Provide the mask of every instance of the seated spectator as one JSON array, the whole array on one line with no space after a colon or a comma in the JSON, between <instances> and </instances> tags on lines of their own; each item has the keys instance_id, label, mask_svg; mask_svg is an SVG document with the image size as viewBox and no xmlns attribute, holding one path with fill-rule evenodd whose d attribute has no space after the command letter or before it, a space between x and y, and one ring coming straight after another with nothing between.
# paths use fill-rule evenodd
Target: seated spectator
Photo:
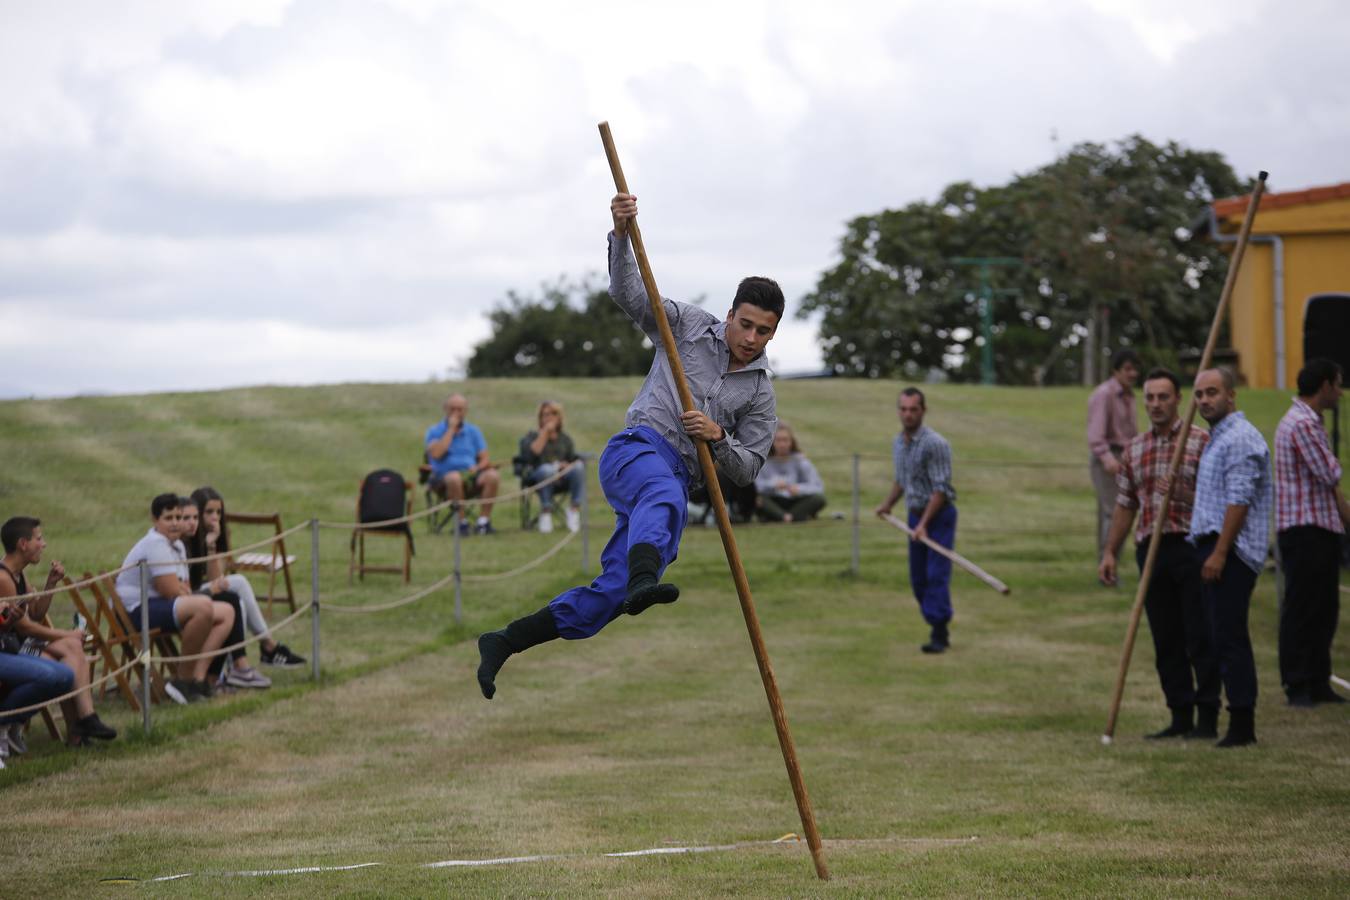
<instances>
[{"instance_id":1,"label":"seated spectator","mask_svg":"<svg viewBox=\"0 0 1350 900\"><path fill-rule=\"evenodd\" d=\"M758 496L759 515L766 521L791 523L814 518L826 504L823 483L814 466L801 452L791 428L781 421L777 426L770 453L755 480Z\"/></svg>"},{"instance_id":2,"label":"seated spectator","mask_svg":"<svg viewBox=\"0 0 1350 900\"><path fill-rule=\"evenodd\" d=\"M474 531L478 534L493 534L494 530L491 524L492 499L498 495L499 473L489 460L486 440L478 427L466 421L468 403L463 395L451 394L443 405L445 417L428 428L425 438L426 458L432 469L429 486L442 498L457 501L475 498L481 498L481 510ZM465 517L464 504L458 502L456 506L458 527L461 534L469 534L469 524Z\"/></svg>"},{"instance_id":3,"label":"seated spectator","mask_svg":"<svg viewBox=\"0 0 1350 900\"><path fill-rule=\"evenodd\" d=\"M138 629L140 625L141 587L137 564L145 560L149 568L148 607L150 628L180 634L182 654L188 656L216 651L223 646L234 624L234 610L226 603L215 603L207 596L193 593L189 586L185 547L178 537L180 525L179 499L175 493L156 495L151 504L152 526L127 555L122 564L126 569L117 576L115 590ZM206 679L210 657L177 663L177 677L167 682L166 691L175 702L187 703L211 698L214 690Z\"/></svg>"},{"instance_id":4,"label":"seated spectator","mask_svg":"<svg viewBox=\"0 0 1350 900\"><path fill-rule=\"evenodd\" d=\"M270 688L271 681L248 664L246 646L234 646L245 641L244 622L239 595L230 589L225 577L208 578L208 569L212 562L188 562L188 584L194 593L209 596L214 603L226 603L232 608L234 617L232 626L224 644L234 648L211 659L208 668L208 673L216 687ZM179 497L179 539L183 542L188 560L194 560L216 552L207 547L204 529L200 527L200 515L197 501L190 497Z\"/></svg>"},{"instance_id":5,"label":"seated spectator","mask_svg":"<svg viewBox=\"0 0 1350 900\"><path fill-rule=\"evenodd\" d=\"M538 428L527 433L520 441L518 459L520 472L526 485L532 485L553 477L567 463L576 462L562 477L538 489L541 508L539 531L546 534L553 530L553 494L561 488L567 488L571 502L566 511L566 524L569 531L576 532L580 527L581 515L580 510L585 488L585 470L575 451L572 439L564 430L563 406L555 401L544 401L539 407L537 416Z\"/></svg>"},{"instance_id":6,"label":"seated spectator","mask_svg":"<svg viewBox=\"0 0 1350 900\"><path fill-rule=\"evenodd\" d=\"M90 684L90 670L84 654L84 632L78 629L66 630L55 629L44 624L53 596L49 594L27 602L25 613L14 622L12 630L24 639L19 651L21 655L46 658L71 669L73 688L84 688ZM24 570L39 563L46 545L40 522L37 518L20 516L11 518L0 527L0 538L5 554L0 566L0 598L20 596L30 592ZM95 713L92 692L86 690L61 704L67 726L68 746L82 746L92 739L112 740L118 733L102 722ZM66 572L59 560L54 560L50 566L43 590L49 590L59 585ZM20 753L25 751L21 724L13 723L9 726L9 746Z\"/></svg>"},{"instance_id":7,"label":"seated spectator","mask_svg":"<svg viewBox=\"0 0 1350 900\"><path fill-rule=\"evenodd\" d=\"M71 669L48 658L23 655L18 652L22 639L11 628L24 615L26 610L18 603L0 600L0 769L4 769L11 754L25 752L26 748L22 738L22 727L38 710L7 716L5 712L47 702L72 690L75 678Z\"/></svg>"},{"instance_id":8,"label":"seated spectator","mask_svg":"<svg viewBox=\"0 0 1350 900\"><path fill-rule=\"evenodd\" d=\"M245 576L235 573L226 574L229 567L229 557L208 563L202 580L216 581L223 578L226 590L238 596L244 623L249 633L260 636L261 660L264 665L289 668L306 665L306 659L272 637L251 584ZM194 556L230 552L230 543L223 498L213 487L205 486L193 491L192 498L200 510L201 524L199 531L205 552Z\"/></svg>"}]
</instances>

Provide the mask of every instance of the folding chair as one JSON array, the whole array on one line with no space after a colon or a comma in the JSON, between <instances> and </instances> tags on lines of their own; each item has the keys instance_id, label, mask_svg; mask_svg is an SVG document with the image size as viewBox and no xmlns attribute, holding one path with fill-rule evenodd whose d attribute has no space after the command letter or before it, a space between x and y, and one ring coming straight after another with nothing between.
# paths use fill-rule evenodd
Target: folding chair
<instances>
[{"instance_id":1,"label":"folding chair","mask_svg":"<svg viewBox=\"0 0 1350 900\"><path fill-rule=\"evenodd\" d=\"M96 603L93 614L78 590L67 576L63 581L78 613L84 621L87 643L97 654L90 663L90 678L91 682L119 669L113 653L113 646L109 641L114 620L110 610L106 610L104 605ZM114 675L114 681L119 692L134 712L140 710L140 702L132 688L125 672ZM100 660L103 666L103 676L97 674ZM106 697L107 687L106 682L100 694ZM93 577L86 573L85 578Z\"/></svg>"},{"instance_id":2,"label":"folding chair","mask_svg":"<svg viewBox=\"0 0 1350 900\"><path fill-rule=\"evenodd\" d=\"M101 572L97 579L90 584L90 590L99 608L99 613L107 623L107 642L110 648L121 648L122 655L119 665L124 665L139 655L143 648L142 638L136 618L128 613L116 591L113 576ZM159 668L153 665L137 669L143 688L147 669L151 680L151 700L160 703L167 698L163 684L168 679L167 664L160 664ZM152 647L165 655L171 656L178 655L177 646L173 638L156 628L147 633ZM86 579L92 577L86 572Z\"/></svg>"},{"instance_id":3,"label":"folding chair","mask_svg":"<svg viewBox=\"0 0 1350 900\"><path fill-rule=\"evenodd\" d=\"M424 451L423 461L418 468L418 483L423 486L424 500L427 508L429 509L444 501L430 483L433 470L429 458ZM425 517L429 533L438 534L449 524L454 521L456 506L452 504Z\"/></svg>"},{"instance_id":4,"label":"folding chair","mask_svg":"<svg viewBox=\"0 0 1350 900\"><path fill-rule=\"evenodd\" d=\"M357 574L363 581L365 572L402 573L404 583L410 582L411 558L414 552L411 528L406 521L396 525L372 528L363 525L355 530L351 538L349 568L349 585ZM388 468L369 473L362 481L356 507L357 523L378 522L412 514L412 484L399 473ZM403 566L379 565L367 565L365 559L365 540L367 535L381 535L403 540ZM404 503L395 505L400 498Z\"/></svg>"},{"instance_id":5,"label":"folding chair","mask_svg":"<svg viewBox=\"0 0 1350 900\"><path fill-rule=\"evenodd\" d=\"M521 493L519 500L520 522L521 530L528 531L534 528L538 521L538 516L534 511L534 502L537 492ZM512 458L512 466L513 472L519 481L519 487L522 492L535 483L529 478L531 470L529 463L524 457L518 455Z\"/></svg>"},{"instance_id":6,"label":"folding chair","mask_svg":"<svg viewBox=\"0 0 1350 900\"><path fill-rule=\"evenodd\" d=\"M285 597L292 613L296 608L290 565L296 561L296 556L287 554L283 538L272 543L269 551L236 554L232 559L232 569L242 572L255 571L267 572L269 576L267 596L268 609L267 616L271 617L278 571L282 573L284 579ZM279 513L265 514L236 513L227 511L225 517L227 524L272 525L275 535L280 535L284 530Z\"/></svg>"}]
</instances>

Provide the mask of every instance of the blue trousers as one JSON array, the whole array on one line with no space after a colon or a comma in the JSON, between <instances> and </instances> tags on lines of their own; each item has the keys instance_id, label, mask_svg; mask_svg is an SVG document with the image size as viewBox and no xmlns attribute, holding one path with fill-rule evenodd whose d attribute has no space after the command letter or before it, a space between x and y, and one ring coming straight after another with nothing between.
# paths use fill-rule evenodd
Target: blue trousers
<instances>
[{"instance_id":1,"label":"blue trousers","mask_svg":"<svg viewBox=\"0 0 1350 900\"><path fill-rule=\"evenodd\" d=\"M601 556L601 574L588 586L578 586L561 594L549 603L560 637L573 640L592 637L620 614L626 596L629 548L642 542L656 547L662 558L662 571L676 560L681 534L686 526L689 478L679 455L659 434L644 425L619 432L610 439L599 460L600 485L616 516L615 529Z\"/></svg>"},{"instance_id":2,"label":"blue trousers","mask_svg":"<svg viewBox=\"0 0 1350 900\"><path fill-rule=\"evenodd\" d=\"M0 653L0 680L8 690L0 704L0 726L19 721L26 721L34 715L33 711L15 716L4 716L6 710L17 709L40 703L68 692L73 688L74 674L70 668L56 661L42 657L5 653Z\"/></svg>"},{"instance_id":3,"label":"blue trousers","mask_svg":"<svg viewBox=\"0 0 1350 900\"><path fill-rule=\"evenodd\" d=\"M920 542L909 541L909 565L910 583L924 619L931 626L948 623L953 615L950 592L951 561ZM951 550L954 546L957 512L953 504L947 503L930 521L927 529L928 535L933 541ZM922 510L909 510L908 523L911 528L916 526L922 515Z\"/></svg>"}]
</instances>

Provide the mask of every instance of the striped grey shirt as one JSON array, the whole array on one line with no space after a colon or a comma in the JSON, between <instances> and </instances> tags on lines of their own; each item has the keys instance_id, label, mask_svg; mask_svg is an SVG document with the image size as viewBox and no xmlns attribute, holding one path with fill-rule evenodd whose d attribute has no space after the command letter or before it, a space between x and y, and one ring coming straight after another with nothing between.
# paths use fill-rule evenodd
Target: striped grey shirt
<instances>
[{"instance_id":1,"label":"striped grey shirt","mask_svg":"<svg viewBox=\"0 0 1350 900\"><path fill-rule=\"evenodd\" d=\"M698 307L661 298L696 406L726 430L725 439L708 444L717 467L739 486L754 481L770 449L777 422L775 396L763 354L742 369L728 372L730 353L725 338L726 323ZM610 296L639 326L657 348L651 368L626 415L626 427L650 426L678 451L690 475L692 487L704 481L693 442L684 432L681 420L682 407L651 307L627 238L617 238L609 233Z\"/></svg>"},{"instance_id":2,"label":"striped grey shirt","mask_svg":"<svg viewBox=\"0 0 1350 900\"><path fill-rule=\"evenodd\" d=\"M920 426L912 441L906 441L903 431L896 436L893 447L895 481L903 488L907 509L918 510L924 509L934 491L941 491L949 503L955 503L956 493L952 483L952 458L949 444L941 435L926 426Z\"/></svg>"}]
</instances>

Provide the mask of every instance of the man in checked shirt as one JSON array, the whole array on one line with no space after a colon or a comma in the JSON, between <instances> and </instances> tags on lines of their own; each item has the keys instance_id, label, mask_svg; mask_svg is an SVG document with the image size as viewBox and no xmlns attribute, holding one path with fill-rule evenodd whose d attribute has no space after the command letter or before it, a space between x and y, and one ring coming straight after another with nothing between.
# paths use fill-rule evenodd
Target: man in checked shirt
<instances>
[{"instance_id":1,"label":"man in checked shirt","mask_svg":"<svg viewBox=\"0 0 1350 900\"><path fill-rule=\"evenodd\" d=\"M908 523L914 534L908 549L910 583L924 619L930 626L930 640L920 648L924 653L941 654L949 647L949 623L953 615L950 591L951 561L921 542L925 536L949 550L954 546L957 517L950 445L943 437L923 424L926 407L925 395L916 387L906 387L898 398L898 414L903 428L893 444L895 479L888 497L875 511L879 517L889 514L895 503L904 496L908 511Z\"/></svg>"},{"instance_id":2,"label":"man in checked shirt","mask_svg":"<svg viewBox=\"0 0 1350 900\"><path fill-rule=\"evenodd\" d=\"M1316 358L1305 365L1297 378L1298 394L1278 426L1275 439L1276 504L1276 530L1285 584L1279 631L1279 659L1281 679L1290 706L1305 708L1321 703L1347 702L1330 688L1331 650L1339 613L1338 580L1340 541L1350 517L1350 506L1339 486L1343 468L1333 455L1322 423L1321 412L1336 407L1341 395L1343 374L1336 362Z\"/></svg>"},{"instance_id":3,"label":"man in checked shirt","mask_svg":"<svg viewBox=\"0 0 1350 900\"><path fill-rule=\"evenodd\" d=\"M1210 436L1201 428L1191 428L1177 476L1144 604L1154 642L1156 667L1173 722L1147 739L1186 738L1217 738L1220 677L1210 646L1209 629L1201 602L1199 571L1186 538L1190 525L1199 458ZM1177 376L1165 368L1155 368L1145 377L1143 394L1152 429L1135 437L1125 449L1117 477L1118 495L1106 548L1099 566L1099 578L1105 584L1117 584L1117 557L1138 509L1143 509L1135 532L1137 564L1142 572L1169 470L1183 424L1179 415L1180 387Z\"/></svg>"},{"instance_id":4,"label":"man in checked shirt","mask_svg":"<svg viewBox=\"0 0 1350 900\"><path fill-rule=\"evenodd\" d=\"M509 656L554 638L581 639L592 637L623 612L634 616L654 605L675 602L680 592L674 584L660 582L661 573L675 560L686 520L689 491L701 483L702 473L694 441L706 441L719 471L741 486L753 482L767 456L776 427L775 397L763 352L785 310L783 292L771 278L753 277L742 279L724 321L692 305L662 300L697 410L684 412L650 303L629 246L628 228L638 211L635 195L617 194L610 203L614 229L609 236L610 295L658 347L653 364L626 417L626 427L610 439L598 462L601 486L616 515L616 528L601 557L602 572L591 584L567 590L538 611L479 637L480 665L477 674L482 694L490 700L495 692L495 677Z\"/></svg>"},{"instance_id":5,"label":"man in checked shirt","mask_svg":"<svg viewBox=\"0 0 1350 900\"><path fill-rule=\"evenodd\" d=\"M1255 743L1254 710L1257 698L1257 678L1248 625L1250 597L1269 550L1269 524L1273 503L1269 449L1259 431L1236 408L1236 384L1233 372L1223 367L1200 371L1194 385L1199 412L1210 425L1210 439L1202 453L1196 476L1196 492L1189 537L1195 548L1202 581L1201 597L1210 623L1211 639L1229 706L1230 718L1228 731L1216 747L1231 748Z\"/></svg>"}]
</instances>

